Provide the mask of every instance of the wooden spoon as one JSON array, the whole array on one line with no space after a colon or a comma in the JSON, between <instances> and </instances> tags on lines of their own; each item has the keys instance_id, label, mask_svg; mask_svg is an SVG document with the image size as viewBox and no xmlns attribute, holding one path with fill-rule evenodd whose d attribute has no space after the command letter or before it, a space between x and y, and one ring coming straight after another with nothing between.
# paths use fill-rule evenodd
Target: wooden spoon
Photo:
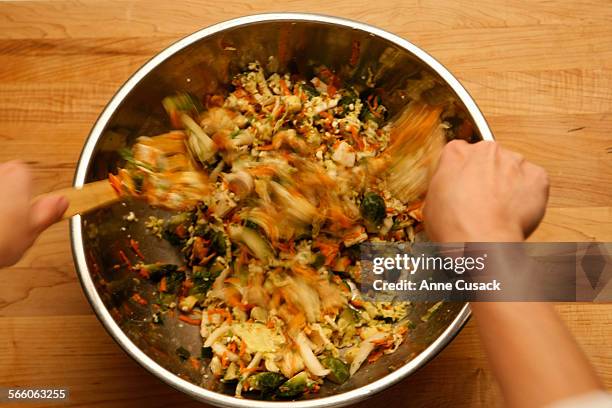
<instances>
[{"instance_id":1,"label":"wooden spoon","mask_svg":"<svg viewBox=\"0 0 612 408\"><path fill-rule=\"evenodd\" d=\"M68 208L61 219L67 219L77 214L81 214L110 204L119 200L121 198L107 179L102 180L86 184L80 188L72 187L62 189L40 195L35 200L41 197L49 195L60 195L65 197L69 200L69 204Z\"/></svg>"},{"instance_id":2,"label":"wooden spoon","mask_svg":"<svg viewBox=\"0 0 612 408\"><path fill-rule=\"evenodd\" d=\"M173 210L183 210L196 204L207 193L206 184L206 179L194 165L186 145L187 137L183 131L172 131L167 133L151 137L139 137L131 149L135 161L150 168L157 168L159 163L163 163L164 170L146 173L146 178L151 178L150 182L145 181L138 196L153 205ZM119 168L119 172L115 177L121 191L120 195L107 178L106 179L86 184L79 188L71 187L43 194L48 195L52 194L65 196L69 201L69 206L63 217L64 219L108 205L119 200L121 195L128 196L134 195L132 189L123 184L134 185L129 172ZM169 187L163 189L155 188L162 182ZM169 194L172 194L172 200L168 200Z\"/></svg>"}]
</instances>

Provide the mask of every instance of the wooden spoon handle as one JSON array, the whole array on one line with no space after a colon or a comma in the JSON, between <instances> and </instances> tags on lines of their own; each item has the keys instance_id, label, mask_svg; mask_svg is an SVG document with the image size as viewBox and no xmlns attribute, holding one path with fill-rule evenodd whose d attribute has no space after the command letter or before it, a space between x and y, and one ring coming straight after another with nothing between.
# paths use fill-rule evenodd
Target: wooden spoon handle
<instances>
[{"instance_id":1,"label":"wooden spoon handle","mask_svg":"<svg viewBox=\"0 0 612 408\"><path fill-rule=\"evenodd\" d=\"M87 212L112 203L119 200L119 196L107 179L86 184L80 188L70 187L43 194L39 197L50 194L64 196L69 200L69 204L68 208L64 214L63 219L69 218L77 214L82 214Z\"/></svg>"}]
</instances>

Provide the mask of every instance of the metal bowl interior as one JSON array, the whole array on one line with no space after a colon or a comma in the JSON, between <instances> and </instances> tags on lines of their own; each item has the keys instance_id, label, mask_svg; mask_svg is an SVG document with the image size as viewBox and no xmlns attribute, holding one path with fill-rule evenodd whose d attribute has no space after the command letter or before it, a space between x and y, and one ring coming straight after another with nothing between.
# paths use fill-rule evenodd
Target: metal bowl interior
<instances>
[{"instance_id":1,"label":"metal bowl interior","mask_svg":"<svg viewBox=\"0 0 612 408\"><path fill-rule=\"evenodd\" d=\"M379 88L384 89L384 102L393 114L403 105L406 92L406 81L425 70L439 78L438 91L451 94L473 123L479 139L493 139L482 115L469 95L453 76L430 56L403 39L370 26L337 18L304 14L269 14L239 18L204 29L181 40L160 53L133 75L111 100L91 131L79 161L74 184L78 186L88 182L105 178L119 163L118 149L131 143L137 136L157 134L170 129L160 101L163 97L178 91L187 91L199 95L224 92L231 78L250 62L258 60L271 71L296 71L308 77L313 63L324 64L333 69L349 84L362 86L370 76ZM137 202L128 201L73 218L71 224L72 246L78 273L86 295L104 326L125 351L148 370L172 386L200 400L222 406L248 407L269 406L277 403L232 398L216 381L203 380L198 370L180 361L175 351L181 345L198 356L201 343L197 328L168 320L162 327L145 321L149 314L146 307L137 307L127 301L134 289L150 294L153 289L113 266L119 263L118 251L126 248L130 237L138 239L148 261L180 261L180 256L169 244L145 232L142 221L150 215L159 215L164 212ZM418 318L431 305L415 303L412 313L416 327L398 351L362 368L349 382L340 386L325 384L319 394L311 394L292 404L296 407L339 406L360 400L391 385L415 371L439 352L458 332L469 317L469 305L462 303L446 303L426 324ZM357 46L360 56L357 64L348 64ZM129 222L124 218L132 210L141 222Z\"/></svg>"}]
</instances>

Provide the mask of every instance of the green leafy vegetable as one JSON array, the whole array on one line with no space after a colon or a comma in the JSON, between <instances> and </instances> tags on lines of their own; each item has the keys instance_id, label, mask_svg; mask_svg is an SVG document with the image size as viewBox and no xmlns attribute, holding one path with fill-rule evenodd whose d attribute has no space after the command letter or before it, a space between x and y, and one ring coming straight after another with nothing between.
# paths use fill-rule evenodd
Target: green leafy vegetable
<instances>
[{"instance_id":1,"label":"green leafy vegetable","mask_svg":"<svg viewBox=\"0 0 612 408\"><path fill-rule=\"evenodd\" d=\"M310 97L315 97L320 95L320 93L317 89L312 86L308 84L305 83L300 85L303 91L307 93Z\"/></svg>"},{"instance_id":2,"label":"green leafy vegetable","mask_svg":"<svg viewBox=\"0 0 612 408\"><path fill-rule=\"evenodd\" d=\"M316 269L317 269L324 265L326 260L326 256L321 253L317 253L313 256L315 256L314 260L311 264L312 267Z\"/></svg>"},{"instance_id":3,"label":"green leafy vegetable","mask_svg":"<svg viewBox=\"0 0 612 408\"><path fill-rule=\"evenodd\" d=\"M176 272L179 266L172 264L154 263L156 264L150 264L142 265L140 268L147 271L149 275L149 279L150 279L154 282L160 281L162 277L170 275Z\"/></svg>"},{"instance_id":4,"label":"green leafy vegetable","mask_svg":"<svg viewBox=\"0 0 612 408\"><path fill-rule=\"evenodd\" d=\"M165 222L163 233L163 237L174 246L179 247L183 246L189 237L189 233L188 229L192 222L195 215L191 212L184 212L173 216Z\"/></svg>"},{"instance_id":5,"label":"green leafy vegetable","mask_svg":"<svg viewBox=\"0 0 612 408\"><path fill-rule=\"evenodd\" d=\"M250 391L253 390L265 392L269 392L275 390L282 384L287 380L282 374L271 372L263 372L251 376L246 379L245 384L245 389Z\"/></svg>"},{"instance_id":6,"label":"green leafy vegetable","mask_svg":"<svg viewBox=\"0 0 612 408\"><path fill-rule=\"evenodd\" d=\"M162 100L162 104L168 115L173 126L177 128L181 127L181 122L180 118L181 114L186 114L192 116L197 115L202 109L202 105L198 99L187 93L179 93L179 94L167 97Z\"/></svg>"},{"instance_id":7,"label":"green leafy vegetable","mask_svg":"<svg viewBox=\"0 0 612 408\"><path fill-rule=\"evenodd\" d=\"M208 359L213 357L212 347L202 347L201 352L201 359Z\"/></svg>"},{"instance_id":8,"label":"green leafy vegetable","mask_svg":"<svg viewBox=\"0 0 612 408\"><path fill-rule=\"evenodd\" d=\"M176 353L179 358L182 362L184 362L188 359L189 359L191 355L189 351L183 347L181 345L180 347L176 349Z\"/></svg>"},{"instance_id":9,"label":"green leafy vegetable","mask_svg":"<svg viewBox=\"0 0 612 408\"><path fill-rule=\"evenodd\" d=\"M221 380L221 381L225 383L229 383L234 382L238 380L240 375L238 366L235 362L231 362L233 363L230 363Z\"/></svg>"},{"instance_id":10,"label":"green leafy vegetable","mask_svg":"<svg viewBox=\"0 0 612 408\"><path fill-rule=\"evenodd\" d=\"M308 375L304 370L291 378L281 385L278 389L276 395L281 398L290 398L295 397L305 392L312 386L313 382L309 379Z\"/></svg>"},{"instance_id":11,"label":"green leafy vegetable","mask_svg":"<svg viewBox=\"0 0 612 408\"><path fill-rule=\"evenodd\" d=\"M364 219L373 223L376 225L380 225L386 216L386 206L383 198L379 195L373 192L367 192L364 196L360 207L361 213Z\"/></svg>"},{"instance_id":12,"label":"green leafy vegetable","mask_svg":"<svg viewBox=\"0 0 612 408\"><path fill-rule=\"evenodd\" d=\"M330 356L323 359L321 362L324 367L330 370L330 373L325 377L336 384L341 384L347 381L350 377L349 368L346 364L339 359Z\"/></svg>"},{"instance_id":13,"label":"green leafy vegetable","mask_svg":"<svg viewBox=\"0 0 612 408\"><path fill-rule=\"evenodd\" d=\"M186 277L182 271L175 271L170 273L166 276L167 282L167 291L170 293L177 293L182 284Z\"/></svg>"},{"instance_id":14,"label":"green leafy vegetable","mask_svg":"<svg viewBox=\"0 0 612 408\"><path fill-rule=\"evenodd\" d=\"M223 268L216 265L211 266L213 267L208 268L200 266L195 266L193 267L191 279L193 283L193 287L189 289L189 294L195 296L200 300L203 300L204 296L208 291L212 285L217 276L219 275Z\"/></svg>"},{"instance_id":15,"label":"green leafy vegetable","mask_svg":"<svg viewBox=\"0 0 612 408\"><path fill-rule=\"evenodd\" d=\"M132 150L129 148L125 147L119 150L120 156L125 160L128 165L127 167L138 168L144 169L150 171L156 170L150 165L141 161L139 161L134 158Z\"/></svg>"},{"instance_id":16,"label":"green leafy vegetable","mask_svg":"<svg viewBox=\"0 0 612 408\"><path fill-rule=\"evenodd\" d=\"M222 256L226 254L226 238L224 233L214 228L207 224L203 225L198 225L194 231L193 235L203 238L210 241L209 247L210 249L209 253L215 252L219 255Z\"/></svg>"}]
</instances>

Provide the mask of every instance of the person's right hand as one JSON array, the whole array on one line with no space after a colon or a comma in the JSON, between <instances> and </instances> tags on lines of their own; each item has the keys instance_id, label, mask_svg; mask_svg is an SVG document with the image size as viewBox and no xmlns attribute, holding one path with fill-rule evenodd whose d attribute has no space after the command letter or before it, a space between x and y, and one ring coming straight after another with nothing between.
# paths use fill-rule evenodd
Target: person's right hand
<instances>
[{"instance_id":1,"label":"person's right hand","mask_svg":"<svg viewBox=\"0 0 612 408\"><path fill-rule=\"evenodd\" d=\"M521 155L504 149L494 142L481 142L474 144L469 144L464 141L456 140L447 144L443 150L437 169L431 179L424 207L424 216L425 228L431 240L439 242L476 242L517 241L525 239L537 226L544 215L548 196L549 185L547 175L544 169L524 160Z\"/></svg>"},{"instance_id":2,"label":"person's right hand","mask_svg":"<svg viewBox=\"0 0 612 408\"><path fill-rule=\"evenodd\" d=\"M61 219L68 206L68 201L64 196L49 195L32 202L31 189L32 180L30 172L27 166L20 162L14 161L0 164L0 267L9 266L17 262L25 252L34 242L40 233L48 227Z\"/></svg>"}]
</instances>

